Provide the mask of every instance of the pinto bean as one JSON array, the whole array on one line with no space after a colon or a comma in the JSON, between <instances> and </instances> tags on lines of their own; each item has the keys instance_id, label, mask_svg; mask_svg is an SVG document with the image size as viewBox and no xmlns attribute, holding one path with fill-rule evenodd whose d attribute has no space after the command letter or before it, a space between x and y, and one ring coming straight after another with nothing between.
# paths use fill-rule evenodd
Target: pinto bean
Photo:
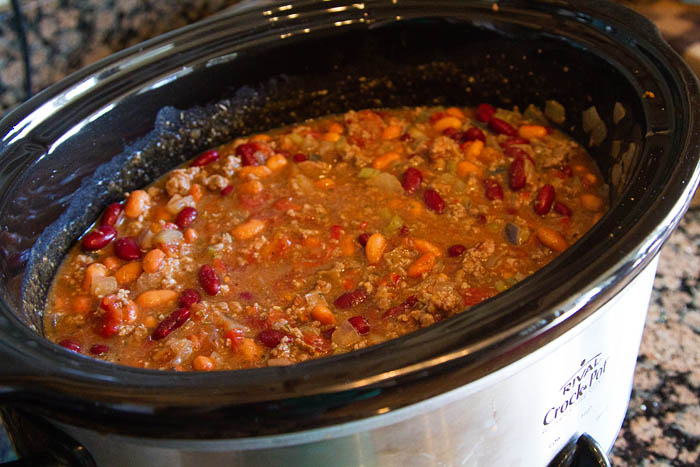
<instances>
[{"instance_id":1,"label":"pinto bean","mask_svg":"<svg viewBox=\"0 0 700 467\"><path fill-rule=\"evenodd\" d=\"M536 236L539 241L545 246L556 252L562 252L568 248L568 244L562 235L557 231L547 227L540 227L536 232Z\"/></svg>"},{"instance_id":2,"label":"pinto bean","mask_svg":"<svg viewBox=\"0 0 700 467\"><path fill-rule=\"evenodd\" d=\"M257 219L251 219L244 223L239 225L232 230L232 235L238 240L245 240L250 239L254 237L264 230L265 226L266 225L264 221Z\"/></svg>"},{"instance_id":3,"label":"pinto bean","mask_svg":"<svg viewBox=\"0 0 700 467\"><path fill-rule=\"evenodd\" d=\"M198 371L210 371L215 369L215 364L213 360L207 356L199 355L193 361L193 368Z\"/></svg>"},{"instance_id":4,"label":"pinto bean","mask_svg":"<svg viewBox=\"0 0 700 467\"><path fill-rule=\"evenodd\" d=\"M369 264L378 264L386 248L387 244L386 240L381 233L373 233L369 238L365 247L365 251L367 260Z\"/></svg>"},{"instance_id":5,"label":"pinto bean","mask_svg":"<svg viewBox=\"0 0 700 467\"><path fill-rule=\"evenodd\" d=\"M117 270L114 275L119 285L123 285L128 284L136 280L142 271L142 267L141 262L135 261L124 265Z\"/></svg>"},{"instance_id":6,"label":"pinto bean","mask_svg":"<svg viewBox=\"0 0 700 467\"><path fill-rule=\"evenodd\" d=\"M416 260L408 267L407 272L408 277L419 277L425 273L429 272L434 267L436 258L434 254L428 252L424 254Z\"/></svg>"},{"instance_id":7,"label":"pinto bean","mask_svg":"<svg viewBox=\"0 0 700 467\"><path fill-rule=\"evenodd\" d=\"M154 290L150 290L142 293L136 298L136 304L142 308L153 308L174 303L178 297L178 293L172 290L164 289L158 289Z\"/></svg>"},{"instance_id":8,"label":"pinto bean","mask_svg":"<svg viewBox=\"0 0 700 467\"><path fill-rule=\"evenodd\" d=\"M150 197L145 191L141 190L134 190L129 196L127 200L126 204L124 208L124 213L127 217L132 218L137 218L145 211L148 206L150 202Z\"/></svg>"},{"instance_id":9,"label":"pinto bean","mask_svg":"<svg viewBox=\"0 0 700 467\"><path fill-rule=\"evenodd\" d=\"M149 251L145 256L143 260L143 270L148 273L154 273L158 271L162 266L166 256L164 252L158 248Z\"/></svg>"},{"instance_id":10,"label":"pinto bean","mask_svg":"<svg viewBox=\"0 0 700 467\"><path fill-rule=\"evenodd\" d=\"M336 320L334 315L332 311L326 306L321 304L317 304L311 311L311 316L314 320L318 321L322 324L327 325L335 324Z\"/></svg>"}]
</instances>

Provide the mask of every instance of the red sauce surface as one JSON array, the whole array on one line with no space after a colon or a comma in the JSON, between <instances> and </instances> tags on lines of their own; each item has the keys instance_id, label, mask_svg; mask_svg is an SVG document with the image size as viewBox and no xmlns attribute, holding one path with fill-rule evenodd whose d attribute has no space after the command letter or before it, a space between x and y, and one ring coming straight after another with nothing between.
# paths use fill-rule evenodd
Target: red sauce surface
<instances>
[{"instance_id":1,"label":"red sauce surface","mask_svg":"<svg viewBox=\"0 0 700 467\"><path fill-rule=\"evenodd\" d=\"M518 113L483 105L476 109L430 108L364 110L322 118L238 140L203 153L146 188L129 193L124 202L110 205L96 224L67 255L51 289L44 321L48 337L69 349L112 362L148 368L203 371L281 365L352 350L388 340L463 312L517 283L556 257L590 228L607 209L607 187L587 152L564 134Z\"/></svg>"}]
</instances>

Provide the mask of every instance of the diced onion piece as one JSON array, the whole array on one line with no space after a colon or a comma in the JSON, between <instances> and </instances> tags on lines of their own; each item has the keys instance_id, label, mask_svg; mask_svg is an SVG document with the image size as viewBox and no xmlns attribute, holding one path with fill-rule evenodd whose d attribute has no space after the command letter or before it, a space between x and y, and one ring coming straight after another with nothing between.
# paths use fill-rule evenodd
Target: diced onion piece
<instances>
[{"instance_id":1,"label":"diced onion piece","mask_svg":"<svg viewBox=\"0 0 700 467\"><path fill-rule=\"evenodd\" d=\"M314 291L309 293L305 294L305 299L309 309L313 309L317 305L329 306L326 300L321 291Z\"/></svg>"},{"instance_id":2,"label":"diced onion piece","mask_svg":"<svg viewBox=\"0 0 700 467\"><path fill-rule=\"evenodd\" d=\"M541 109L532 104L531 104L524 110L523 116L529 121L533 123L545 126L549 123L547 120Z\"/></svg>"},{"instance_id":3,"label":"diced onion piece","mask_svg":"<svg viewBox=\"0 0 700 467\"><path fill-rule=\"evenodd\" d=\"M180 365L190 357L194 351L192 342L186 338L182 338L178 339L170 339L167 341L167 345L170 349L172 351L173 357L170 363L174 365Z\"/></svg>"},{"instance_id":4,"label":"diced onion piece","mask_svg":"<svg viewBox=\"0 0 700 467\"><path fill-rule=\"evenodd\" d=\"M176 215L185 207L195 207L195 202L191 195L183 196L176 194L171 197L166 206L166 210L172 215Z\"/></svg>"},{"instance_id":5,"label":"diced onion piece","mask_svg":"<svg viewBox=\"0 0 700 467\"><path fill-rule=\"evenodd\" d=\"M613 140L611 144L610 154L613 159L617 159L620 154L621 146L621 141L619 140Z\"/></svg>"},{"instance_id":6,"label":"diced onion piece","mask_svg":"<svg viewBox=\"0 0 700 467\"><path fill-rule=\"evenodd\" d=\"M388 234L392 234L400 229L405 223L401 217L397 215L394 215L389 222L384 228L384 232Z\"/></svg>"},{"instance_id":7,"label":"diced onion piece","mask_svg":"<svg viewBox=\"0 0 700 467\"><path fill-rule=\"evenodd\" d=\"M456 193L462 193L466 190L467 186L460 178L455 175L451 173L444 173L439 176L436 179L437 184L442 184L451 186L453 191Z\"/></svg>"},{"instance_id":8,"label":"diced onion piece","mask_svg":"<svg viewBox=\"0 0 700 467\"><path fill-rule=\"evenodd\" d=\"M623 105L619 102L616 102L613 109L613 121L616 125L617 124L624 118L626 114L626 110Z\"/></svg>"},{"instance_id":9,"label":"diced onion piece","mask_svg":"<svg viewBox=\"0 0 700 467\"><path fill-rule=\"evenodd\" d=\"M306 176L302 174L298 174L292 179L293 187L295 183L303 192L308 194L314 192L315 188L313 182Z\"/></svg>"},{"instance_id":10,"label":"diced onion piece","mask_svg":"<svg viewBox=\"0 0 700 467\"><path fill-rule=\"evenodd\" d=\"M266 161L265 155L263 152L259 151L255 151L253 155L254 159L258 162L259 165L264 165Z\"/></svg>"},{"instance_id":11,"label":"diced onion piece","mask_svg":"<svg viewBox=\"0 0 700 467\"><path fill-rule=\"evenodd\" d=\"M91 292L93 296L97 297L101 297L118 292L118 284L116 278L112 276L106 277L102 277L96 277L92 279L91 286Z\"/></svg>"},{"instance_id":12,"label":"diced onion piece","mask_svg":"<svg viewBox=\"0 0 700 467\"><path fill-rule=\"evenodd\" d=\"M137 241L141 248L148 250L152 247L153 243L153 238L155 234L151 230L151 229L147 227L142 230L138 236Z\"/></svg>"},{"instance_id":13,"label":"diced onion piece","mask_svg":"<svg viewBox=\"0 0 700 467\"><path fill-rule=\"evenodd\" d=\"M354 327L349 321L345 320L339 325L333 333L332 338L333 343L337 344L338 346L345 347L352 345L362 339Z\"/></svg>"},{"instance_id":14,"label":"diced onion piece","mask_svg":"<svg viewBox=\"0 0 700 467\"><path fill-rule=\"evenodd\" d=\"M420 129L415 126L413 126L408 129L408 135L412 138L416 140L420 139L425 138L425 133L423 133Z\"/></svg>"},{"instance_id":15,"label":"diced onion piece","mask_svg":"<svg viewBox=\"0 0 700 467\"><path fill-rule=\"evenodd\" d=\"M604 123L600 117L595 106L591 106L582 113L583 132L590 133L589 147L595 146L600 144L607 136L607 129Z\"/></svg>"},{"instance_id":16,"label":"diced onion piece","mask_svg":"<svg viewBox=\"0 0 700 467\"><path fill-rule=\"evenodd\" d=\"M403 188L400 182L394 175L384 172L383 172L368 180L368 184L376 187L384 191L393 193L402 194L403 192Z\"/></svg>"},{"instance_id":17,"label":"diced onion piece","mask_svg":"<svg viewBox=\"0 0 700 467\"><path fill-rule=\"evenodd\" d=\"M153 238L152 242L154 245L165 244L180 244L183 240L183 234L179 230L163 229L157 234Z\"/></svg>"},{"instance_id":18,"label":"diced onion piece","mask_svg":"<svg viewBox=\"0 0 700 467\"><path fill-rule=\"evenodd\" d=\"M599 115L595 106L592 106L582 112L582 120L583 128L584 132L589 133L593 131L593 129L603 123Z\"/></svg>"},{"instance_id":19,"label":"diced onion piece","mask_svg":"<svg viewBox=\"0 0 700 467\"><path fill-rule=\"evenodd\" d=\"M565 114L565 110L564 106L555 100L547 100L545 103L545 108L544 113L547 118L553 122L560 125L563 124L566 118Z\"/></svg>"},{"instance_id":20,"label":"diced onion piece","mask_svg":"<svg viewBox=\"0 0 700 467\"><path fill-rule=\"evenodd\" d=\"M590 147L596 146L600 144L604 141L607 136L607 129L604 123L595 127L591 133L589 144Z\"/></svg>"}]
</instances>

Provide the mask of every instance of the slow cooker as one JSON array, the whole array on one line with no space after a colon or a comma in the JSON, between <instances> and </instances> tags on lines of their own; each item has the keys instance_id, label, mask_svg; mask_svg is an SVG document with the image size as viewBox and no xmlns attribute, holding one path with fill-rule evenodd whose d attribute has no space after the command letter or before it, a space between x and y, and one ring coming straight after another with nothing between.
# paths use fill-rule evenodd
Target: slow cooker
<instances>
[{"instance_id":1,"label":"slow cooker","mask_svg":"<svg viewBox=\"0 0 700 467\"><path fill-rule=\"evenodd\" d=\"M597 465L606 465L605 452L612 446L624 418L659 249L682 216L698 183L699 126L696 116L698 81L647 20L620 6L600 1L419 1L409 0L301 1L250 3L118 53L74 74L31 99L0 121L0 383L3 412L18 450L26 464L188 466L219 465L498 465L521 466L574 465L585 453ZM42 307L50 280L65 252L105 206L203 150L239 136L316 116L359 108L410 105L474 105L485 101L505 107L545 106L550 99L561 103L567 112L563 128L589 149L610 185L611 209L592 230L556 260L515 287L462 314L415 333L359 351L290 366L203 374L152 371L110 364L73 353L42 338Z\"/></svg>"}]
</instances>

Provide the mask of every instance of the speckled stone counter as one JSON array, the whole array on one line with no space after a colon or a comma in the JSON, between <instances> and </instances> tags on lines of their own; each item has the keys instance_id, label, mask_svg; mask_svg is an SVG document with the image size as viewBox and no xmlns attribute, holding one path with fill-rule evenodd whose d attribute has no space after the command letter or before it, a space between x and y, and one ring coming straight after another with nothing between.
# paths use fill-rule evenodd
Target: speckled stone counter
<instances>
[{"instance_id":1,"label":"speckled stone counter","mask_svg":"<svg viewBox=\"0 0 700 467\"><path fill-rule=\"evenodd\" d=\"M113 53L174 29L200 20L236 3L237 0L20 0L29 50L31 85L32 93L36 93L71 73ZM24 100L26 96L22 49L12 11L6 6L0 9L0 115Z\"/></svg>"},{"instance_id":2,"label":"speckled stone counter","mask_svg":"<svg viewBox=\"0 0 700 467\"><path fill-rule=\"evenodd\" d=\"M655 281L635 375L634 386L626 419L614 447L612 459L615 466L700 466L700 279L700 209L694 208L686 214L681 225L663 248Z\"/></svg>"},{"instance_id":3,"label":"speckled stone counter","mask_svg":"<svg viewBox=\"0 0 700 467\"><path fill-rule=\"evenodd\" d=\"M695 208L687 213L681 225L663 248L651 301L627 417L612 452L614 466L700 466L700 209ZM22 2L26 15L34 93L73 71L111 53L177 27L195 21L234 4L236 0L145 0L35 0ZM695 46L700 67L700 7L692 7L677 1L630 0L625 2L655 20L667 39L692 63ZM21 53L9 11L0 10L0 115L20 102L24 97ZM4 456L0 436L0 458Z\"/></svg>"}]
</instances>

